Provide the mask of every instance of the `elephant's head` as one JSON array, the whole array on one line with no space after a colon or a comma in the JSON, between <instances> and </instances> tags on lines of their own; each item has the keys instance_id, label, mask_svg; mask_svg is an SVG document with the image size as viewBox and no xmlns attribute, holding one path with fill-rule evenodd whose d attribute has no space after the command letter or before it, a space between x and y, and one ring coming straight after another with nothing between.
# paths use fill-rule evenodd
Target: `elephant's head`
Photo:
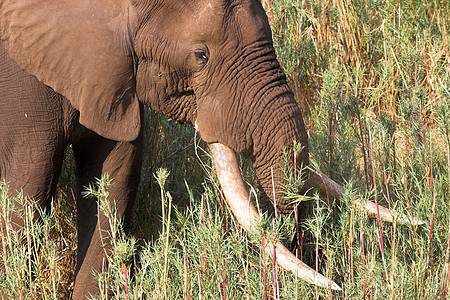
<instances>
[{"instance_id":1,"label":"elephant's head","mask_svg":"<svg viewBox=\"0 0 450 300\"><path fill-rule=\"evenodd\" d=\"M154 7L136 0L138 24L135 36L135 50L137 57L137 93L141 101L152 108L178 120L192 122L198 130L203 140L209 143L222 143L237 152L242 153L253 160L258 178L265 192L272 195L272 176L279 179L278 167L282 146L288 146L295 140L302 143L304 147L299 158L299 163L308 164L307 135L300 110L287 83L286 78L277 61L267 17L260 2L248 0L230 1L217 0L209 1L194 0L174 3L174 1L162 2ZM285 211L289 204L282 200L282 195L278 195L277 205L279 210ZM266 210L271 206L263 205ZM271 168L276 172L272 175Z\"/></svg>"},{"instance_id":2,"label":"elephant's head","mask_svg":"<svg viewBox=\"0 0 450 300\"><path fill-rule=\"evenodd\" d=\"M308 150L307 135L302 116L277 60L272 41L271 32L264 9L259 0L161 0L155 1L133 0L59 0L0 0L0 27L2 40L12 58L25 70L67 98L80 113L80 123L103 136L115 140L130 141L136 139L141 129L140 118L140 102L176 120L194 123L204 141L212 144L220 143L252 159L263 192L262 199L267 199L282 185L280 168L281 150L284 146L289 147L294 140L304 145L297 158L298 164L308 165ZM289 203L276 194L278 210L283 211L289 210ZM223 155L212 149L215 156Z\"/></svg>"}]
</instances>

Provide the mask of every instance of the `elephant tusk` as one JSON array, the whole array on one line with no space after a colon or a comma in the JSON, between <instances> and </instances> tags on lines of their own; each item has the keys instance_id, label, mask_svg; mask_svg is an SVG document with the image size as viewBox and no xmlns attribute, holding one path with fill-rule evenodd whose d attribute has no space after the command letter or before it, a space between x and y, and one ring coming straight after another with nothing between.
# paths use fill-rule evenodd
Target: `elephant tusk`
<instances>
[{"instance_id":1,"label":"elephant tusk","mask_svg":"<svg viewBox=\"0 0 450 300\"><path fill-rule=\"evenodd\" d=\"M421 220L416 220L399 213L398 213L380 205L378 205L378 210L376 203L370 201L366 201L357 196L355 202L359 208L367 210L369 217L377 217L379 213L379 215L381 220L392 223L395 221L399 223L404 225L411 224L415 226L425 224L425 222ZM310 171L308 181L309 179L309 186L314 186L318 188L321 195L325 197L329 197L339 201L344 191L343 187L322 173L318 174L313 171Z\"/></svg>"},{"instance_id":2,"label":"elephant tusk","mask_svg":"<svg viewBox=\"0 0 450 300\"><path fill-rule=\"evenodd\" d=\"M254 232L257 228L257 218L260 216L250 199L248 190L241 176L236 156L233 150L219 143L212 143L210 146L215 168L217 172L220 183L228 205L242 227L249 232ZM276 261L281 267L291 272L301 279L307 282L321 287L330 288L334 290L343 290L336 283L323 276L301 261L294 255L283 245L278 241L274 244L269 241L264 250L271 256L275 247Z\"/></svg>"}]
</instances>

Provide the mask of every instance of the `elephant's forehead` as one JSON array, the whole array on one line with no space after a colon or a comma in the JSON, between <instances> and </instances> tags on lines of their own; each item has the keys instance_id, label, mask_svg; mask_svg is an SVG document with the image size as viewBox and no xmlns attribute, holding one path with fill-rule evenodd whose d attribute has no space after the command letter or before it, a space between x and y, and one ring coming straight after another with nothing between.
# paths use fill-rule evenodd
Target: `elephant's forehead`
<instances>
[{"instance_id":1,"label":"elephant's forehead","mask_svg":"<svg viewBox=\"0 0 450 300\"><path fill-rule=\"evenodd\" d=\"M198 14L197 18L200 19L204 18L205 16L208 17L210 13L211 13L214 8L213 7L213 3L211 2L207 2L201 7L198 13Z\"/></svg>"},{"instance_id":2,"label":"elephant's forehead","mask_svg":"<svg viewBox=\"0 0 450 300\"><path fill-rule=\"evenodd\" d=\"M251 42L251 40L256 40L270 37L270 33L264 10L258 1L245 0L227 1L210 0L201 3L198 9L195 13L194 24L192 33L206 38L207 37L233 39L237 39L241 42Z\"/></svg>"}]
</instances>

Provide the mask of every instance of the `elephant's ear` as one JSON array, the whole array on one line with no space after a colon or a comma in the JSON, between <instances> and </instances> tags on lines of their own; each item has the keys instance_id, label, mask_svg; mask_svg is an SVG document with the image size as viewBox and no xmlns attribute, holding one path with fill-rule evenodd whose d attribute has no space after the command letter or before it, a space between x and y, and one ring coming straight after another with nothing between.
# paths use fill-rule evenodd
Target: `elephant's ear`
<instances>
[{"instance_id":1,"label":"elephant's ear","mask_svg":"<svg viewBox=\"0 0 450 300\"><path fill-rule=\"evenodd\" d=\"M80 123L108 139L127 141L135 140L140 130L140 109L135 93L135 82L132 39L132 33L137 20L134 8L125 0L0 0L0 35L11 57L26 71L70 100L73 106L80 111Z\"/></svg>"}]
</instances>

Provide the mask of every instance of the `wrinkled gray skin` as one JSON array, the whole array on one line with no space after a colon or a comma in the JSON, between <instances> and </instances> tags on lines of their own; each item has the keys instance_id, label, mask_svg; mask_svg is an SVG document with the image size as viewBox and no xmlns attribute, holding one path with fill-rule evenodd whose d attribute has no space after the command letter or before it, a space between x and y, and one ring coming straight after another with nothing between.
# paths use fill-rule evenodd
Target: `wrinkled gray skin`
<instances>
[{"instance_id":1,"label":"wrinkled gray skin","mask_svg":"<svg viewBox=\"0 0 450 300\"><path fill-rule=\"evenodd\" d=\"M88 293L97 293L97 285L92 275L93 270L101 271L104 251L100 246L100 230L97 220L97 204L93 199L81 197L81 190L106 172L115 180L109 199L117 203L117 207L126 224L135 199L142 159L142 104L179 121L195 124L202 138L208 143L219 142L252 159L262 190L262 205L269 210L267 195L272 195L271 166L275 171L275 179L278 192L280 184L278 167L281 147L290 145L294 139L305 146L298 158L299 163L308 164L307 135L301 114L276 58L267 17L260 2L256 0L221 1L217 0L163 0L157 1L129 0L59 0L0 0L0 155L0 178L9 182L12 190L21 190L45 207L54 195L65 148L71 144L75 153L78 191L77 202L78 226L78 252L73 299L83 299ZM278 210L285 211L290 207L278 197Z\"/></svg>"}]
</instances>

